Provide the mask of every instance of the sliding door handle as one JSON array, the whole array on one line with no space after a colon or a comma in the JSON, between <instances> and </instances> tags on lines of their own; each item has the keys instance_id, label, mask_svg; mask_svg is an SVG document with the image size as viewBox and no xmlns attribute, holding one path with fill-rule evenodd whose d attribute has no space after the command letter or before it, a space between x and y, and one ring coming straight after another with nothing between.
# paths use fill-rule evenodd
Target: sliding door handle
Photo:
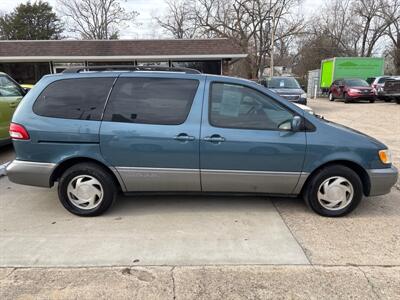
<instances>
[{"instance_id":1,"label":"sliding door handle","mask_svg":"<svg viewBox=\"0 0 400 300\"><path fill-rule=\"evenodd\" d=\"M181 141L194 141L196 137L185 134L187 133L182 133L177 135L173 138L176 140Z\"/></svg>"},{"instance_id":2,"label":"sliding door handle","mask_svg":"<svg viewBox=\"0 0 400 300\"><path fill-rule=\"evenodd\" d=\"M215 134L210 136L204 137L204 141L215 143L220 143L225 141L225 138L217 134Z\"/></svg>"}]
</instances>

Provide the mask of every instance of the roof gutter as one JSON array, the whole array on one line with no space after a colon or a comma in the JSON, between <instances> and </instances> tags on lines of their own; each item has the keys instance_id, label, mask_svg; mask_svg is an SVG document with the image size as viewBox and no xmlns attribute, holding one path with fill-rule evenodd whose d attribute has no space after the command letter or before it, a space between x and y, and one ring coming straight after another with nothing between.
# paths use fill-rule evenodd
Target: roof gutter
<instances>
[{"instance_id":1,"label":"roof gutter","mask_svg":"<svg viewBox=\"0 0 400 300\"><path fill-rule=\"evenodd\" d=\"M247 54L208 54L206 55L134 55L96 56L0 56L0 62L42 62L55 61L53 62L62 61L62 62L69 61L73 62L78 61L112 61L145 60L151 61L152 60L188 60L229 59L237 59L244 58L248 56Z\"/></svg>"}]
</instances>

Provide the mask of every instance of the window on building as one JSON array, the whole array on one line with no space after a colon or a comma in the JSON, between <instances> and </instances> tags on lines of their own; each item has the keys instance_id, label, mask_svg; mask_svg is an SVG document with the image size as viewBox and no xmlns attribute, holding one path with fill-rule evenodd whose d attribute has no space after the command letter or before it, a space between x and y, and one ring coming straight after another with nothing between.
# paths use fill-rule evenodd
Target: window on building
<instances>
[{"instance_id":1,"label":"window on building","mask_svg":"<svg viewBox=\"0 0 400 300\"><path fill-rule=\"evenodd\" d=\"M56 73L60 73L64 71L66 69L74 67L83 67L85 66L85 62L54 62L53 65L53 72Z\"/></svg>"},{"instance_id":2,"label":"window on building","mask_svg":"<svg viewBox=\"0 0 400 300\"><path fill-rule=\"evenodd\" d=\"M281 129L281 124L287 124L289 120L293 119L293 114L285 108L267 96L251 88L236 84L220 83L214 83L211 88L210 107L210 124L217 127L245 129L253 129L276 130Z\"/></svg>"},{"instance_id":3,"label":"window on building","mask_svg":"<svg viewBox=\"0 0 400 300\"><path fill-rule=\"evenodd\" d=\"M167 67L169 66L169 62L167 61L138 61L137 64L139 66L158 66Z\"/></svg>"},{"instance_id":4,"label":"window on building","mask_svg":"<svg viewBox=\"0 0 400 300\"><path fill-rule=\"evenodd\" d=\"M104 121L135 123L176 125L183 123L187 118L199 84L197 80L176 79L162 78L121 78L117 80L110 97L104 116Z\"/></svg>"},{"instance_id":5,"label":"window on building","mask_svg":"<svg viewBox=\"0 0 400 300\"><path fill-rule=\"evenodd\" d=\"M36 101L33 108L34 112L39 115L49 117L72 119L93 120L100 120L103 112L106 100L115 78L79 78L77 79L66 79L53 82L43 91Z\"/></svg>"},{"instance_id":6,"label":"window on building","mask_svg":"<svg viewBox=\"0 0 400 300\"><path fill-rule=\"evenodd\" d=\"M20 84L34 84L38 81L45 75L51 73L50 68L50 63L48 62L19 62L17 63L0 63L0 72L3 72L7 74Z\"/></svg>"},{"instance_id":7,"label":"window on building","mask_svg":"<svg viewBox=\"0 0 400 300\"><path fill-rule=\"evenodd\" d=\"M172 68L173 67L182 67L195 69L205 74L216 74L220 75L221 73L221 60L210 60L208 61L175 61L171 63Z\"/></svg>"}]
</instances>

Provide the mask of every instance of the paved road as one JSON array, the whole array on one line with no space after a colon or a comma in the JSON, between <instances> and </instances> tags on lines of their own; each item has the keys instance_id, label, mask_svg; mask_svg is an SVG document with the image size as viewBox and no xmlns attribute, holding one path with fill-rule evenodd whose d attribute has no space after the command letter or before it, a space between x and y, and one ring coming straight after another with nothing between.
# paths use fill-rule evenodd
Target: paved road
<instances>
[{"instance_id":1,"label":"paved road","mask_svg":"<svg viewBox=\"0 0 400 300\"><path fill-rule=\"evenodd\" d=\"M357 210L347 217L336 219L320 217L310 212L299 199L271 199L264 197L147 197L135 198L121 197L111 212L100 218L79 218L67 213L57 201L56 191L15 185L3 177L0 182L0 266L0 298L8 299L36 297L70 299L78 297L82 299L106 298L195 299L313 298L396 299L400 299L400 189L396 186L389 195L365 199ZM331 119L365 132L383 141L393 150L395 165L400 166L400 105L383 103L359 104L330 103L324 99L310 102L315 111Z\"/></svg>"}]
</instances>

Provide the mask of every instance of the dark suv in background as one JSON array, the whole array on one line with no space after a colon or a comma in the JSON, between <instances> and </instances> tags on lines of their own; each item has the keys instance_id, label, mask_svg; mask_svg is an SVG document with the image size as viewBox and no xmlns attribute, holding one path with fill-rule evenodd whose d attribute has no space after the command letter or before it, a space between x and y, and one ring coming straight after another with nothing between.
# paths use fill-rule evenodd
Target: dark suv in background
<instances>
[{"instance_id":1,"label":"dark suv in background","mask_svg":"<svg viewBox=\"0 0 400 300\"><path fill-rule=\"evenodd\" d=\"M286 99L292 102L298 103L300 104L307 105L307 95L298 82L295 78L291 77L285 77L274 77L264 78L260 83L267 88L273 92Z\"/></svg>"},{"instance_id":2,"label":"dark suv in background","mask_svg":"<svg viewBox=\"0 0 400 300\"><path fill-rule=\"evenodd\" d=\"M336 99L344 99L345 103L353 102L361 100L366 100L371 103L375 102L375 94L373 88L365 80L361 79L353 78L355 79L339 79L334 81L331 86L328 93L329 99L330 101L334 101Z\"/></svg>"}]
</instances>

